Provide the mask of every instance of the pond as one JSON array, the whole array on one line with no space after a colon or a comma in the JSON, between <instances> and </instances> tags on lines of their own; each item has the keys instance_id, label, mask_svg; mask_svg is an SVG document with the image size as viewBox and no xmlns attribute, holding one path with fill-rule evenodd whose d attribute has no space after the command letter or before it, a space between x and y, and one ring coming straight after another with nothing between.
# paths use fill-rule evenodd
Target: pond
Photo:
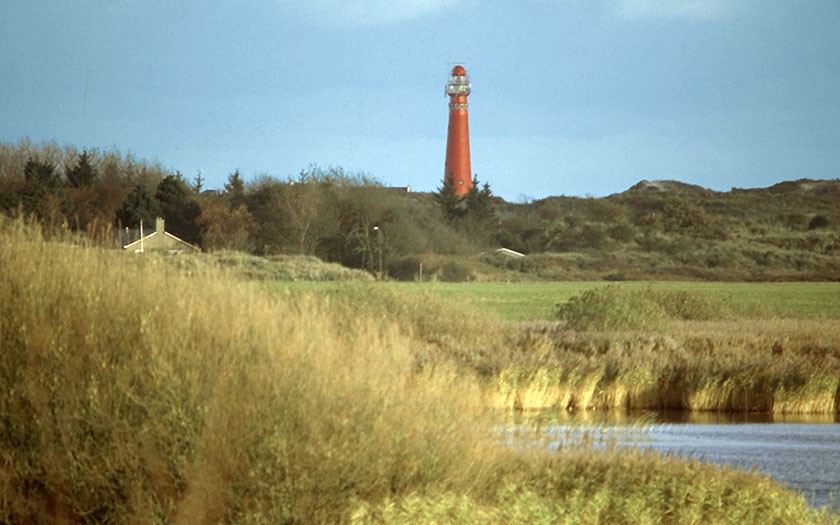
<instances>
[{"instance_id":1,"label":"pond","mask_svg":"<svg viewBox=\"0 0 840 525\"><path fill-rule=\"evenodd\" d=\"M612 439L621 446L634 446L665 453L673 453L702 461L731 466L745 470L754 469L770 476L804 495L811 505L816 507L829 506L840 513L840 426L835 418L774 418L768 415L755 416L695 415L679 413L675 414L646 414L642 416L630 416L618 421L581 421L569 420L546 423L543 428L549 437L549 446L556 447L585 432L594 430L606 439Z\"/></svg>"}]
</instances>

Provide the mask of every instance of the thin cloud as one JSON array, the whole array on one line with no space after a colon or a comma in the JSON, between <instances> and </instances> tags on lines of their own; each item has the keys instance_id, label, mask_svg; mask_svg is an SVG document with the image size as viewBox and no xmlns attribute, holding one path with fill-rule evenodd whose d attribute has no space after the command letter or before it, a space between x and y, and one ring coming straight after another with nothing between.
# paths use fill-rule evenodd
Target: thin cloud
<instances>
[{"instance_id":1,"label":"thin cloud","mask_svg":"<svg viewBox=\"0 0 840 525\"><path fill-rule=\"evenodd\" d=\"M459 0L403 0L399 2L394 2L390 0L311 0L307 2L298 2L294 0L281 0L281 4L297 14L318 25L351 27L380 26L414 19L444 10L458 4Z\"/></svg>"},{"instance_id":2,"label":"thin cloud","mask_svg":"<svg viewBox=\"0 0 840 525\"><path fill-rule=\"evenodd\" d=\"M725 18L731 15L733 8L733 0L614 0L613 5L614 12L621 17L629 19L692 20L713 20Z\"/></svg>"}]
</instances>

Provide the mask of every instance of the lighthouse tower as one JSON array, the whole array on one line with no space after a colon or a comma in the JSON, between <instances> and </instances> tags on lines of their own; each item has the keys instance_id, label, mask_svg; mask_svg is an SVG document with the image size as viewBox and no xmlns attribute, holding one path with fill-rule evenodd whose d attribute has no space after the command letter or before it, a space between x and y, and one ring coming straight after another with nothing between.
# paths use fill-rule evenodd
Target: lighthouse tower
<instances>
[{"instance_id":1,"label":"lighthouse tower","mask_svg":"<svg viewBox=\"0 0 840 525\"><path fill-rule=\"evenodd\" d=\"M449 118L444 182L450 181L454 186L456 194L462 196L468 193L472 185L472 178L471 173L467 98L470 93L471 85L465 69L462 65L457 65L452 69L449 82L445 89L445 94L450 96L449 107Z\"/></svg>"}]
</instances>

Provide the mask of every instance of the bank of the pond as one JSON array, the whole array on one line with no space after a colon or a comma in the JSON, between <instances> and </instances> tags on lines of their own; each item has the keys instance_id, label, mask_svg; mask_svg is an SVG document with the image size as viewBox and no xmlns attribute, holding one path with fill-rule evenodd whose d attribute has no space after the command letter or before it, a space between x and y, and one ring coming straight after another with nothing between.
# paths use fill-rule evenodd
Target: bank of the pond
<instances>
[{"instance_id":1,"label":"bank of the pond","mask_svg":"<svg viewBox=\"0 0 840 525\"><path fill-rule=\"evenodd\" d=\"M773 387L752 384L740 378L711 378L705 382L694 384L670 383L655 379L635 383L616 380L605 382L603 372L568 378L559 377L563 371L541 369L533 373L522 374L516 371L504 370L495 383L486 387L485 398L488 405L494 408L531 411L537 410L560 409L570 411L682 410L692 412L724 412L784 414L835 414L840 412L837 393L840 379L826 376L810 377L795 388Z\"/></svg>"},{"instance_id":2,"label":"bank of the pond","mask_svg":"<svg viewBox=\"0 0 840 525\"><path fill-rule=\"evenodd\" d=\"M504 321L492 315L486 305L477 311L460 304L441 300L442 291L456 292L474 288L392 286L388 283L376 283L372 286L342 286L314 292L334 302L345 304L348 311L367 310L397 322L412 339L415 363L420 370L454 364L465 372L479 376L485 388L485 402L491 406L511 409L620 410L669 409L699 411L834 414L840 407L840 319L825 317L831 310L802 309L807 318L751 316L760 309L763 316L779 310L780 300L800 290L799 305L821 303L816 287L777 284L757 288L731 285L739 300L724 301L726 286L703 287L696 283L659 283L655 289L637 286L607 293L591 304L580 301L590 309L632 311L639 293L651 300L665 301L671 316L651 328L612 329L572 329L563 321ZM537 292L530 286L517 295L522 285L511 285L512 297L528 298ZM767 309L756 308L764 297ZM499 285L488 293L496 298Z\"/></svg>"},{"instance_id":3,"label":"bank of the pond","mask_svg":"<svg viewBox=\"0 0 840 525\"><path fill-rule=\"evenodd\" d=\"M756 412L782 414L833 414L840 411L840 323L836 320L737 320L681 323L675 330L660 334L571 332L556 325L525 326L509 351L490 356L484 355L470 364L484 374L486 403L499 408L529 410L559 409L572 411L591 410L667 410L733 412Z\"/></svg>"},{"instance_id":4,"label":"bank of the pond","mask_svg":"<svg viewBox=\"0 0 840 525\"><path fill-rule=\"evenodd\" d=\"M609 444L624 448L635 448L696 459L701 462L732 467L745 471L757 470L803 495L814 508L830 507L834 512L840 511L840 427L836 417L775 417L768 415L726 415L705 413L699 416L688 413L633 413L614 418L604 414L593 417L570 416L566 413L545 412L531 415L510 428L540 428L549 449L561 449L573 443L593 442L596 448Z\"/></svg>"}]
</instances>

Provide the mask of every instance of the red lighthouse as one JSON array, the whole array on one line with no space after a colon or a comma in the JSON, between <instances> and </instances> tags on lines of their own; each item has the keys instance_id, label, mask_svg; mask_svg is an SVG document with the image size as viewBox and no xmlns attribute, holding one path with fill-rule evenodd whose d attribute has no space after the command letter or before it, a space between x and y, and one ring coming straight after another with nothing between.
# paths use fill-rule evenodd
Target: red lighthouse
<instances>
[{"instance_id":1,"label":"red lighthouse","mask_svg":"<svg viewBox=\"0 0 840 525\"><path fill-rule=\"evenodd\" d=\"M467 98L470 93L471 85L465 69L462 65L457 65L452 69L449 82L445 89L445 94L450 96L448 132L444 182L450 181L454 185L456 194L462 196L468 193L472 185L472 178L471 173Z\"/></svg>"}]
</instances>

